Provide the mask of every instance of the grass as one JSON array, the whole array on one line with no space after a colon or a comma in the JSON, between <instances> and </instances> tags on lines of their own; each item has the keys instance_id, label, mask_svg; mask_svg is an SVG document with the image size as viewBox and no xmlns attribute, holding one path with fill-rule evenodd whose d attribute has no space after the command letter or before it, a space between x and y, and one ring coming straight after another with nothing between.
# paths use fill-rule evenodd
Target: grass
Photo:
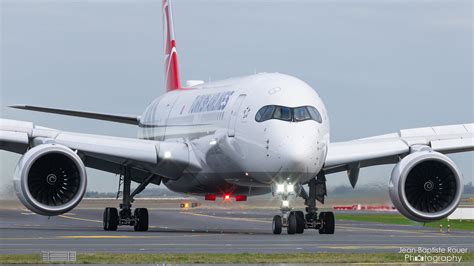
<instances>
[{"instance_id":1,"label":"grass","mask_svg":"<svg viewBox=\"0 0 474 266\"><path fill-rule=\"evenodd\" d=\"M77 259L76 263L87 264L105 263L108 264L132 264L136 263L147 264L174 264L178 263L183 264L199 263L204 264L258 264L281 263L380 263L384 262L401 263L405 263L404 254L392 253L360 254L348 253L350 254L332 253L303 253L269 254L246 253L236 254L212 254L204 253L182 254L125 254L103 253L83 253L77 255ZM17 254L15 255L0 255L0 263L4 264L9 263L37 264L42 263L40 254ZM474 262L474 252L455 255L462 255L462 262Z\"/></svg>"},{"instance_id":2,"label":"grass","mask_svg":"<svg viewBox=\"0 0 474 266\"><path fill-rule=\"evenodd\" d=\"M442 220L437 222L433 222L424 224L424 226L430 227L439 228L440 224L444 225L443 226L443 230L446 230L447 226L450 225L451 230L474 230L474 223L471 219L471 221L466 221L452 220L448 222L445 218L444 220Z\"/></svg>"},{"instance_id":3,"label":"grass","mask_svg":"<svg viewBox=\"0 0 474 266\"><path fill-rule=\"evenodd\" d=\"M424 223L420 223L412 221L401 215L397 214L345 214L341 213L336 215L336 220L345 220L367 222L374 222L390 224L409 225L417 225L435 228L439 228L440 224L444 225L443 226L443 230L447 230L447 225L449 224L452 230L474 230L474 221L466 221L452 220L448 222L447 219L445 219L435 222Z\"/></svg>"}]
</instances>

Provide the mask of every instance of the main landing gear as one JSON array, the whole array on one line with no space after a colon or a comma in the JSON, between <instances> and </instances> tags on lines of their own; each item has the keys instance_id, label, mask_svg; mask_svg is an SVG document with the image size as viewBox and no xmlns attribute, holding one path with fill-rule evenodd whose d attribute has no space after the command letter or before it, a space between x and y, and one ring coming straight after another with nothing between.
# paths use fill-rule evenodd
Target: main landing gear
<instances>
[{"instance_id":1,"label":"main landing gear","mask_svg":"<svg viewBox=\"0 0 474 266\"><path fill-rule=\"evenodd\" d=\"M288 234L302 234L305 229L314 229L318 230L320 234L334 234L335 230L335 217L333 212L320 212L318 217L316 202L317 200L324 204L324 197L327 195L325 182L326 182L325 176L322 172L309 182L309 195L302 187L299 195L305 200L306 210L306 215L301 211L292 211L285 196L283 196L283 203L281 207L282 215L277 215L273 217L272 229L274 234L281 234L283 228L286 228Z\"/></svg>"},{"instance_id":2,"label":"main landing gear","mask_svg":"<svg viewBox=\"0 0 474 266\"><path fill-rule=\"evenodd\" d=\"M131 180L131 172L129 167L124 167L123 176L123 199L120 205L120 212L115 208L109 207L104 209L103 220L103 226L104 230L109 231L113 231L117 230L118 226L125 225L133 226L135 231L147 231L149 226L149 216L147 208L136 208L132 215L132 208L133 197L142 191L150 182L154 175L151 175L146 179L130 194Z\"/></svg>"}]
</instances>

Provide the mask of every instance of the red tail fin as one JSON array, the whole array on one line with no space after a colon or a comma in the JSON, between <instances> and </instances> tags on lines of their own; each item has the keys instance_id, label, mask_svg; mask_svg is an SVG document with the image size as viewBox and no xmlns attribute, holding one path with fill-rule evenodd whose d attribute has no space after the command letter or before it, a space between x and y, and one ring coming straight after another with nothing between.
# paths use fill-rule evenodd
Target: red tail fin
<instances>
[{"instance_id":1,"label":"red tail fin","mask_svg":"<svg viewBox=\"0 0 474 266\"><path fill-rule=\"evenodd\" d=\"M180 84L178 66L176 47L174 35L174 32L170 0L163 0L163 17L164 37L164 41L165 57L164 61L165 81L166 90L171 91L180 88Z\"/></svg>"}]
</instances>

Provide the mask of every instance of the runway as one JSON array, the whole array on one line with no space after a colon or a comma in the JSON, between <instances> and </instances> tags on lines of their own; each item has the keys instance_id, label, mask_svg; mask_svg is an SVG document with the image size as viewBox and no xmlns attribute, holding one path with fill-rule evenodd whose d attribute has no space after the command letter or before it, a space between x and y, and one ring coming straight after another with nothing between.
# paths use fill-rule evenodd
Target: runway
<instances>
[{"instance_id":1,"label":"runway","mask_svg":"<svg viewBox=\"0 0 474 266\"><path fill-rule=\"evenodd\" d=\"M181 209L177 208L150 208L150 230L146 232L134 232L132 227L121 227L115 232L107 232L102 230L102 209L97 207L75 209L69 214L49 218L37 215L20 208L1 208L0 213L0 233L1 254L26 253L38 253L42 251L67 250L79 252L152 253L160 252L165 253L241 253L245 252L272 253L297 252L347 252L351 253L370 252L399 252L400 248L413 247L463 247L471 251L474 247L474 231L454 231L450 233L441 233L436 229L417 226L395 225L346 221L337 221L335 235L321 235L315 230L307 230L301 235L287 235L285 231L280 235L273 235L271 231L271 219L278 211L274 209L247 209L233 208L231 210L206 208Z\"/></svg>"}]
</instances>

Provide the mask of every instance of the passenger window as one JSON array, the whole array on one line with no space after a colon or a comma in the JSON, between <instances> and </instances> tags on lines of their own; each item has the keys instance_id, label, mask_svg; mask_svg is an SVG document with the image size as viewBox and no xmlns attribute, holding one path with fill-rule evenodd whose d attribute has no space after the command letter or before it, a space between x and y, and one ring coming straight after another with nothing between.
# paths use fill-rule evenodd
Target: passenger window
<instances>
[{"instance_id":1,"label":"passenger window","mask_svg":"<svg viewBox=\"0 0 474 266\"><path fill-rule=\"evenodd\" d=\"M294 109L294 118L296 122L301 121L307 120L311 119L311 118L306 107L298 107Z\"/></svg>"},{"instance_id":2,"label":"passenger window","mask_svg":"<svg viewBox=\"0 0 474 266\"><path fill-rule=\"evenodd\" d=\"M311 106L308 106L308 110L310 114L312 119L320 123L322 123L322 118L318 110L315 108Z\"/></svg>"},{"instance_id":3,"label":"passenger window","mask_svg":"<svg viewBox=\"0 0 474 266\"><path fill-rule=\"evenodd\" d=\"M291 121L292 119L292 113L290 108L287 107L277 106L273 116L273 118L282 120L287 121Z\"/></svg>"}]
</instances>

